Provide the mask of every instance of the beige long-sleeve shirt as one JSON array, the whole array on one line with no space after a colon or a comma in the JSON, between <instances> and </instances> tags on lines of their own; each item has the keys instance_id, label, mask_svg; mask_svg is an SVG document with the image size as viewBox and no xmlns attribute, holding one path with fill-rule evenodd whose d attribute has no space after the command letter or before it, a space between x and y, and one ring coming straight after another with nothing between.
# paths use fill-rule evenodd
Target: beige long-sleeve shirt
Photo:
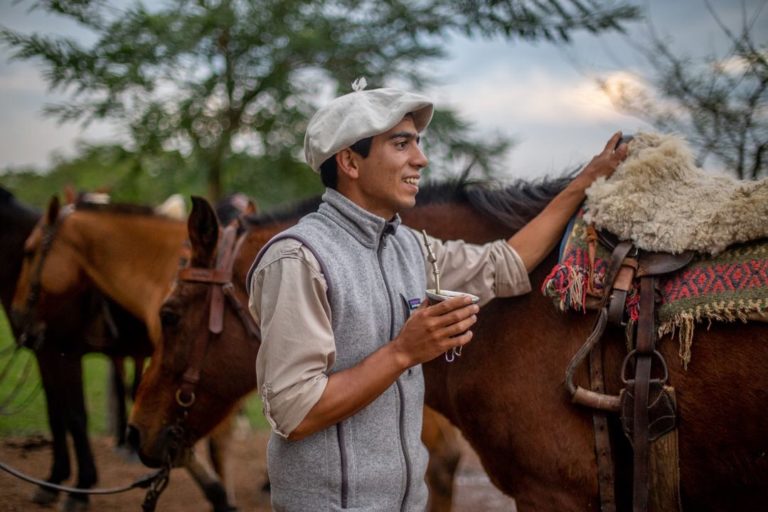
<instances>
[{"instance_id":1,"label":"beige long-sleeve shirt","mask_svg":"<svg viewBox=\"0 0 768 512\"><path fill-rule=\"evenodd\" d=\"M297 427L322 395L335 359L335 342L331 324L331 311L326 292L327 285L318 262L312 253L297 240L284 238L268 248L252 278L249 303L251 313L261 328L262 343L256 361L257 382L263 402L265 416L276 434L286 437ZM441 289L467 292L479 296L481 306L493 298L521 295L532 289L523 261L504 239L483 245L468 244L461 241L443 241L429 237L440 273ZM434 287L434 279L425 253L425 269L428 287ZM401 225L400 229L411 229Z\"/></svg>"}]
</instances>

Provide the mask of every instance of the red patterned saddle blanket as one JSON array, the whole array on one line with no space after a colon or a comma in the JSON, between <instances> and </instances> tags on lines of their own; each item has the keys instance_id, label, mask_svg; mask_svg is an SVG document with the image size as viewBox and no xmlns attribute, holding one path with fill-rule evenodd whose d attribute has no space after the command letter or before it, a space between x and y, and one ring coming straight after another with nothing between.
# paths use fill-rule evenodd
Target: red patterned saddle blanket
<instances>
[{"instance_id":1,"label":"red patterned saddle blanket","mask_svg":"<svg viewBox=\"0 0 768 512\"><path fill-rule=\"evenodd\" d=\"M689 265L675 273L663 276L659 279L660 303L657 308L658 337L668 334L678 337L680 342L680 356L685 366L690 361L693 336L696 323L756 319L768 321L768 240L763 239L732 246L715 257L698 253ZM597 243L594 258L589 255L588 226L583 219L582 210L572 220L561 244L559 262L546 278L541 288L543 294L551 298L559 309L584 312L602 296L604 278L611 255L603 246ZM627 295L627 313L631 324L639 318L639 290L636 285Z\"/></svg>"}]
</instances>

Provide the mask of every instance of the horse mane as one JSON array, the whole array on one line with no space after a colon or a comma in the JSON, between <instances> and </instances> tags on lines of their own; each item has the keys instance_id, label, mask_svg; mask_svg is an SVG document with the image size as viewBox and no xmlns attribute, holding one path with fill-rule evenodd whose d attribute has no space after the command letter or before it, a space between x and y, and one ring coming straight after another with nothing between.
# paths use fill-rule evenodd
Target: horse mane
<instances>
[{"instance_id":1,"label":"horse mane","mask_svg":"<svg viewBox=\"0 0 768 512\"><path fill-rule=\"evenodd\" d=\"M321 196L314 196L309 198L304 199L278 206L274 209L269 211L250 214L244 217L245 223L251 227L261 227L276 224L295 219L316 211L321 203Z\"/></svg>"},{"instance_id":2,"label":"horse mane","mask_svg":"<svg viewBox=\"0 0 768 512\"><path fill-rule=\"evenodd\" d=\"M527 181L519 179L508 185L504 186L493 180L462 180L458 179L429 183L420 189L417 198L417 206L448 203L468 204L482 214L494 217L504 225L514 231L519 230L546 206L572 179L571 173L561 177ZM249 226L260 227L295 219L316 211L321 202L321 195L280 206L273 210L248 216L244 219Z\"/></svg>"},{"instance_id":3,"label":"horse mane","mask_svg":"<svg viewBox=\"0 0 768 512\"><path fill-rule=\"evenodd\" d=\"M508 185L504 186L487 182L475 185L471 184L464 191L471 206L481 213L494 218L513 231L519 230L543 210L546 205L573 179L572 172L560 177L546 178L530 181L519 179Z\"/></svg>"},{"instance_id":4,"label":"horse mane","mask_svg":"<svg viewBox=\"0 0 768 512\"><path fill-rule=\"evenodd\" d=\"M6 203L10 202L14 200L14 196L10 191L5 188L1 186L0 187L0 203Z\"/></svg>"},{"instance_id":5,"label":"horse mane","mask_svg":"<svg viewBox=\"0 0 768 512\"><path fill-rule=\"evenodd\" d=\"M89 211L111 213L129 215L158 216L152 207L143 205L124 203L96 203L85 201L79 201L75 203L75 209Z\"/></svg>"}]
</instances>

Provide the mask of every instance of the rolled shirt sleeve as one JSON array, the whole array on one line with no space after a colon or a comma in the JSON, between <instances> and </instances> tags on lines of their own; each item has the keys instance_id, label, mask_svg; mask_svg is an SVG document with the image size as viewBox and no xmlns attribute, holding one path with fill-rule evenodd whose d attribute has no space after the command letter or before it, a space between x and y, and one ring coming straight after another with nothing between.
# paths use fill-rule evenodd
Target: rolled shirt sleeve
<instances>
[{"instance_id":1,"label":"rolled shirt sleeve","mask_svg":"<svg viewBox=\"0 0 768 512\"><path fill-rule=\"evenodd\" d=\"M263 403L265 417L276 434L286 437L297 427L320 398L327 383L327 376L335 361L335 344L331 323L331 312L326 293L327 286L316 259L300 242L293 240L281 240L269 247L253 275L249 304L249 310L261 327L262 341L256 362L257 383Z\"/></svg>"},{"instance_id":2,"label":"rolled shirt sleeve","mask_svg":"<svg viewBox=\"0 0 768 512\"><path fill-rule=\"evenodd\" d=\"M480 304L484 305L495 297L507 297L521 295L531 291L531 285L528 273L522 260L513 248L504 239L481 245L467 243L461 240L444 241L428 236L440 273L441 289L471 293L480 297ZM435 281L431 266L426 257L426 249L424 246L428 288L434 288ZM422 234L414 232L422 241Z\"/></svg>"}]
</instances>

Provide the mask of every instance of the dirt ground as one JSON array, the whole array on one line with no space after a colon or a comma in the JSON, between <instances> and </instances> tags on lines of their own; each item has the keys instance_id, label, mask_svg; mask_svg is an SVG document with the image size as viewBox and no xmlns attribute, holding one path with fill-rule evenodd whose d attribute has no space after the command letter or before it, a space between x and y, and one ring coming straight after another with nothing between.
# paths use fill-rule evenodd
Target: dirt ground
<instances>
[{"instance_id":1,"label":"dirt ground","mask_svg":"<svg viewBox=\"0 0 768 512\"><path fill-rule=\"evenodd\" d=\"M234 476L237 504L241 512L270 512L269 494L261 490L266 478L265 451L268 432L247 430L238 433L237 448L231 463ZM455 498L453 510L457 512L515 512L514 500L504 495L492 486L473 451L465 444L465 451L455 483ZM0 440L0 461L34 477L43 478L47 475L50 461L50 443L38 436L26 438L7 438ZM92 439L99 475L99 487L123 486L150 471L135 460L130 460L114 449L114 441L106 436ZM171 473L170 483L158 502L157 512L206 512L211 509L200 490L184 470L178 469ZM43 507L29 501L35 487L0 470L0 512L41 512L57 510L57 506ZM145 490L136 489L119 495L92 497L90 510L94 512L140 512Z\"/></svg>"}]
</instances>

